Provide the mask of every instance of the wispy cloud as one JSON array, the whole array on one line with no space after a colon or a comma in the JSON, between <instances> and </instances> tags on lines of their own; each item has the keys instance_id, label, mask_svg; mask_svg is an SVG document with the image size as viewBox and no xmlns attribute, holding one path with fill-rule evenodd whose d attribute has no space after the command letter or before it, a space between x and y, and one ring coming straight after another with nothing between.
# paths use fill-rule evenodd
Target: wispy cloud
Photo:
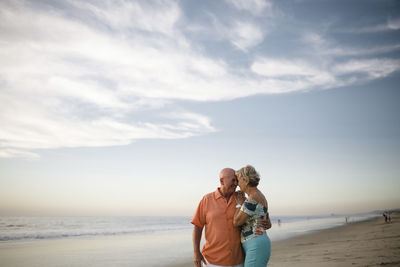
<instances>
[{"instance_id":1,"label":"wispy cloud","mask_svg":"<svg viewBox=\"0 0 400 267\"><path fill-rule=\"evenodd\" d=\"M162 108L170 103L168 99L186 98L201 99L203 94L200 87L205 81L224 74L226 70L223 63L212 60L195 53L188 49L179 33L175 33L175 24L179 18L180 10L177 5L164 2L154 7L148 7L124 1L117 10L111 8L109 2L102 6L73 1L73 5L80 9L92 12L100 18L104 16L109 26L122 31L109 33L92 27L78 20L68 18L59 13L34 10L30 7L21 3L13 6L2 3L0 16L2 36L0 57L3 63L0 67L2 93L1 94L1 113L0 148L2 157L37 157L38 155L26 150L67 147L125 145L136 139L153 138L182 138L214 131L208 118L198 114L183 112L175 112L175 120L170 123L130 120L130 114L136 110ZM198 96L187 88L192 84L198 84ZM164 35L164 38L157 37L157 33ZM146 37L149 32L154 35ZM133 35L132 28L137 31Z\"/></svg>"},{"instance_id":2,"label":"wispy cloud","mask_svg":"<svg viewBox=\"0 0 400 267\"><path fill-rule=\"evenodd\" d=\"M251 49L262 43L269 31L269 27L262 27L254 20L250 18L236 17L229 17L229 19L222 20L215 13L207 12L208 21L206 23L211 24L206 26L198 24L198 23L190 25L186 28L190 31L204 36L204 39L211 39L217 42L222 43L228 41L234 49L238 49L239 51L247 53Z\"/></svg>"},{"instance_id":3,"label":"wispy cloud","mask_svg":"<svg viewBox=\"0 0 400 267\"><path fill-rule=\"evenodd\" d=\"M333 61L329 62L325 61L315 61L311 64L299 59L297 60L280 60L268 58L262 58L252 64L251 68L253 72L263 77L261 83L264 87L261 92L266 93L280 93L298 91L307 91L315 88L324 89L339 87L367 81L373 79L383 78L395 72L400 70L400 60L388 59L353 59L338 63Z\"/></svg>"},{"instance_id":4,"label":"wispy cloud","mask_svg":"<svg viewBox=\"0 0 400 267\"><path fill-rule=\"evenodd\" d=\"M313 32L306 32L301 35L301 39L303 43L307 45L308 49L307 52L311 54L311 53L315 53L319 55L330 56L340 56L344 57L353 56L368 56L380 54L388 53L396 51L400 49L400 44L383 45L370 47L351 47L342 45L336 42L331 41L327 40L320 34Z\"/></svg>"},{"instance_id":5,"label":"wispy cloud","mask_svg":"<svg viewBox=\"0 0 400 267\"><path fill-rule=\"evenodd\" d=\"M35 153L27 151L23 151L14 149L1 149L0 152L0 158L21 158L34 159L39 158L39 155Z\"/></svg>"},{"instance_id":6,"label":"wispy cloud","mask_svg":"<svg viewBox=\"0 0 400 267\"><path fill-rule=\"evenodd\" d=\"M0 2L0 103L0 157L38 157L38 149L69 147L126 145L137 139L154 138L182 138L214 132L217 128L207 116L175 107L176 100L205 101L221 101L261 94L283 93L335 87L385 77L400 69L399 61L379 58L359 59L346 58L339 62L334 60L334 55L357 56L399 49L398 45L369 49L362 53L328 42L321 35L311 34L303 38L311 46L308 52L325 56L321 58L304 58L307 53L291 58L274 58L261 54L253 54L251 50L263 42L268 30L255 19L234 17L222 22L215 16L210 30L220 37L222 49L231 49L231 54L248 55L249 66L236 67L229 64L227 59L210 55L196 43L185 35L190 18L183 16L184 11L177 2L165 1L152 1L138 2L120 1L116 4L111 1L85 2L70 0L66 2L69 10L46 6L36 9L33 2ZM272 7L268 1L253 1L249 8L241 1L231 1L234 8L259 16Z\"/></svg>"},{"instance_id":7,"label":"wispy cloud","mask_svg":"<svg viewBox=\"0 0 400 267\"><path fill-rule=\"evenodd\" d=\"M234 45L238 48L244 51L247 51L247 49L255 46L261 43L264 38L264 34L262 30L256 25L251 23L245 22L237 21L229 32L229 38Z\"/></svg>"},{"instance_id":8,"label":"wispy cloud","mask_svg":"<svg viewBox=\"0 0 400 267\"><path fill-rule=\"evenodd\" d=\"M104 22L115 31L120 32L125 32L130 29L135 29L153 33L158 33L173 36L175 33L175 25L181 16L181 10L177 3L172 1L145 1L140 3L135 1L130 2L121 0L113 1L100 1L95 4L88 2L71 0L70 3L77 8L92 12L96 18ZM157 5L155 9L154 6L155 2Z\"/></svg>"},{"instance_id":9,"label":"wispy cloud","mask_svg":"<svg viewBox=\"0 0 400 267\"><path fill-rule=\"evenodd\" d=\"M385 77L394 72L400 70L400 60L395 59L383 58L377 59L367 59L351 60L347 62L341 64L337 64L334 68L334 72L340 75L363 74L368 76L368 78L373 79L381 78Z\"/></svg>"},{"instance_id":10,"label":"wispy cloud","mask_svg":"<svg viewBox=\"0 0 400 267\"><path fill-rule=\"evenodd\" d=\"M270 1L266 0L224 0L228 3L232 5L239 10L243 10L248 11L254 15L262 15L265 10L270 8L272 7L272 3Z\"/></svg>"},{"instance_id":11,"label":"wispy cloud","mask_svg":"<svg viewBox=\"0 0 400 267\"><path fill-rule=\"evenodd\" d=\"M381 24L370 26L359 28L347 29L343 30L344 32L361 33L372 33L390 31L395 31L400 30L400 18L395 18L389 17L386 22Z\"/></svg>"}]
</instances>

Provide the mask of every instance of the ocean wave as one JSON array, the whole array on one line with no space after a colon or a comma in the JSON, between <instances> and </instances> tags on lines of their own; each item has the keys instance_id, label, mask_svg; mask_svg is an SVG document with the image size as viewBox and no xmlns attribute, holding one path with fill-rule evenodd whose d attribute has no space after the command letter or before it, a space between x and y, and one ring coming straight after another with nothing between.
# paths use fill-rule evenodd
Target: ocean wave
<instances>
[{"instance_id":1,"label":"ocean wave","mask_svg":"<svg viewBox=\"0 0 400 267\"><path fill-rule=\"evenodd\" d=\"M122 235L137 234L146 233L163 232L178 231L192 229L187 227L172 227L174 228L152 229L138 229L114 231L94 231L96 232L91 231L71 232L43 232L39 233L35 232L31 233L24 233L4 234L0 235L0 241L28 240L54 239L63 238L83 237L88 236L86 237L95 236L113 236Z\"/></svg>"}]
</instances>

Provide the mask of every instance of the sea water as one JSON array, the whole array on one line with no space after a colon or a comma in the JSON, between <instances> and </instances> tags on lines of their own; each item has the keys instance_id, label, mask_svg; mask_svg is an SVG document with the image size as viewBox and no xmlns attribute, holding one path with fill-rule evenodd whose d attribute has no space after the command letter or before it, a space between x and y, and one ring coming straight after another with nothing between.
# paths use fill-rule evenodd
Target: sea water
<instances>
[{"instance_id":1,"label":"sea water","mask_svg":"<svg viewBox=\"0 0 400 267\"><path fill-rule=\"evenodd\" d=\"M187 216L143 216L121 217L0 217L0 241L7 241L41 239L70 238L77 238L87 236L96 236L137 235L147 233L168 232L191 231L193 226L190 223L191 217ZM267 231L272 241L283 239L317 230L329 228L349 223L364 220L378 215L369 212L368 214L346 215L304 216L271 216L273 227Z\"/></svg>"},{"instance_id":2,"label":"sea water","mask_svg":"<svg viewBox=\"0 0 400 267\"><path fill-rule=\"evenodd\" d=\"M292 237L309 233L316 231L343 225L348 223L361 221L369 219L378 216L377 214L373 213L366 213L368 214L336 215L304 216L291 216L271 217L271 220L273 227L267 231L269 236L272 241L283 240Z\"/></svg>"},{"instance_id":3,"label":"sea water","mask_svg":"<svg viewBox=\"0 0 400 267\"><path fill-rule=\"evenodd\" d=\"M137 235L145 233L187 230L191 228L190 221L190 217L167 217L145 216L134 216L130 217L0 217L0 241L24 240L31 239L44 239L67 238L72 238L90 236L104 236L125 235L130 234Z\"/></svg>"},{"instance_id":4,"label":"sea water","mask_svg":"<svg viewBox=\"0 0 400 267\"><path fill-rule=\"evenodd\" d=\"M190 223L191 217L187 216L163 217L149 216L151 217L133 216L135 217L0 217L0 252L3 257L8 257L8 266L25 266L24 261L5 252L20 248L30 266L86 266L90 264L94 266L109 266L110 262L115 266L174 266L174 263L190 262L193 253L191 235L193 227ZM267 232L272 241L284 239L318 230L339 226L350 222L361 221L378 215L376 214L361 214L355 215L301 216L292 216L270 217L273 225ZM29 250L25 250L27 246L31 246Z\"/></svg>"}]
</instances>

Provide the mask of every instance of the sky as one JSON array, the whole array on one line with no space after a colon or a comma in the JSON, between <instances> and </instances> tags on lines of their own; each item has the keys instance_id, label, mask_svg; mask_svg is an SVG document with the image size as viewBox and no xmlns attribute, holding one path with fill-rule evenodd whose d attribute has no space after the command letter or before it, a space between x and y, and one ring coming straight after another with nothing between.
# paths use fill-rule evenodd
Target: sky
<instances>
[{"instance_id":1,"label":"sky","mask_svg":"<svg viewBox=\"0 0 400 267\"><path fill-rule=\"evenodd\" d=\"M268 0L138 1L118 0L0 1L0 215L75 215L79 216L192 215L203 195L216 190L219 185L219 171L227 166L236 169L252 164L261 175L259 189L266 195L271 216L358 213L400 207L400 87L400 2L395 0L336 1L330 0Z\"/></svg>"}]
</instances>

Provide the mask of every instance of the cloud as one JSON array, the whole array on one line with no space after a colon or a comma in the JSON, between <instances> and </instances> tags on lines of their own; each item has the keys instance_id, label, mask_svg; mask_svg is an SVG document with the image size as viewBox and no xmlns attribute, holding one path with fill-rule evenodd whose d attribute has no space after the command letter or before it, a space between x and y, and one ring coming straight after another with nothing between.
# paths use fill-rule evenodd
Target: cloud
<instances>
[{"instance_id":1,"label":"cloud","mask_svg":"<svg viewBox=\"0 0 400 267\"><path fill-rule=\"evenodd\" d=\"M307 48L312 47L307 52L312 54L317 53L318 55L347 57L352 56L364 56L381 54L388 53L396 51L400 49L400 44L383 45L372 47L367 48L361 47L346 47L337 43L330 41L326 40L323 36L314 32L306 32L301 35L301 41L309 47Z\"/></svg>"},{"instance_id":2,"label":"cloud","mask_svg":"<svg viewBox=\"0 0 400 267\"><path fill-rule=\"evenodd\" d=\"M244 10L249 12L253 14L254 15L261 15L266 9L271 8L272 5L270 1L262 0L226 0L226 2L230 4L239 10Z\"/></svg>"},{"instance_id":3,"label":"cloud","mask_svg":"<svg viewBox=\"0 0 400 267\"><path fill-rule=\"evenodd\" d=\"M110 9L111 2L107 2L101 7L86 3L72 1L71 4L80 9L92 12L99 18L107 14L105 22L111 27L124 31L121 35L105 32L81 21L68 18L58 12L48 12L35 10L22 2L13 6L2 3L0 18L2 38L0 56L2 63L0 67L0 75L2 91L0 95L1 104L0 157L37 157L38 155L27 150L68 147L126 145L137 139L154 138L184 138L200 134L205 134L215 130L207 117L198 114L183 112L175 112L175 119L167 123L131 120L130 114L148 109L160 109L171 104L168 99L187 98L198 99L186 86L193 84L205 84L206 80L225 74L225 67L223 63L206 58L187 49L179 33L175 34L174 26L179 18L180 11L176 5L163 2L154 8L149 8L138 4L122 1L120 9ZM167 36L160 39L156 36L146 37L145 31ZM139 30L133 37L126 38L125 34L132 30ZM176 48L181 48L182 53L177 52ZM161 20L153 20L159 16ZM110 14L107 10L114 10Z\"/></svg>"},{"instance_id":4,"label":"cloud","mask_svg":"<svg viewBox=\"0 0 400 267\"><path fill-rule=\"evenodd\" d=\"M51 149L65 147L90 147L123 145L130 144L133 140L155 138L171 139L176 138L184 138L215 131L208 118L199 114L183 112L182 111L174 113L174 120L169 123L156 123L137 121L131 122L129 117L117 118L104 115L91 118L74 117L69 108L63 111L63 105L55 104L54 109L50 108L51 104L47 103L47 107L40 105L40 100L36 101L23 99L22 97L18 100L14 97L8 99L3 96L0 100L3 104L0 110L1 114L2 128L0 132L0 151L3 151L2 156L35 155L26 151L30 149Z\"/></svg>"},{"instance_id":5,"label":"cloud","mask_svg":"<svg viewBox=\"0 0 400 267\"><path fill-rule=\"evenodd\" d=\"M18 150L14 149L1 149L0 152L0 158L20 158L35 159L39 158L39 155L35 153L31 152Z\"/></svg>"},{"instance_id":6,"label":"cloud","mask_svg":"<svg viewBox=\"0 0 400 267\"><path fill-rule=\"evenodd\" d=\"M176 2L164 1L120 1L116 4L110 1L83 2L72 0L65 2L69 9L52 6L35 7L35 2L0 2L0 104L0 157L38 157L40 149L52 149L66 147L87 147L125 145L139 139L154 138L184 138L216 132L217 128L207 116L179 108L176 101L224 101L259 94L271 94L331 88L384 77L400 69L397 60L373 58L367 59L343 59L340 63L333 60L333 55L357 55L346 48L333 45L317 34L310 34L303 39L312 44L309 53L324 55L323 59L300 56L289 58L272 58L263 54L254 54L252 49L263 42L266 32L258 20L245 20L241 17L232 17L225 24L216 19L211 23L221 39L220 48L227 50L233 55L245 55L250 65L238 67L230 64L227 58L210 54L197 43L184 34L191 19L183 16L184 11ZM255 14L269 8L269 3L256 1L251 12ZM245 9L239 0L231 4L240 10ZM380 50L398 49L398 46L388 46ZM226 46L226 39L232 44Z\"/></svg>"},{"instance_id":7,"label":"cloud","mask_svg":"<svg viewBox=\"0 0 400 267\"><path fill-rule=\"evenodd\" d=\"M386 23L376 25L372 26L365 27L357 29L348 29L344 30L344 32L361 33L372 33L390 31L395 31L400 29L400 18L388 18L386 22Z\"/></svg>"},{"instance_id":8,"label":"cloud","mask_svg":"<svg viewBox=\"0 0 400 267\"><path fill-rule=\"evenodd\" d=\"M316 75L319 71L314 68L305 62L295 62L291 60L281 60L267 59L263 59L256 62L254 62L251 68L257 74L269 77L274 77L297 76L311 76Z\"/></svg>"},{"instance_id":9,"label":"cloud","mask_svg":"<svg viewBox=\"0 0 400 267\"><path fill-rule=\"evenodd\" d=\"M394 18L396 19L389 18L387 22L387 28L391 30L399 30L400 28L400 18Z\"/></svg>"},{"instance_id":10,"label":"cloud","mask_svg":"<svg viewBox=\"0 0 400 267\"><path fill-rule=\"evenodd\" d=\"M333 70L336 73L340 75L359 74L365 74L371 79L383 78L396 71L400 70L400 60L391 59L385 58L378 59L367 59L351 60L347 62L340 64L336 65Z\"/></svg>"},{"instance_id":11,"label":"cloud","mask_svg":"<svg viewBox=\"0 0 400 267\"><path fill-rule=\"evenodd\" d=\"M306 91L317 87L321 89L334 87L337 82L338 82L335 76L328 70L324 70L321 66L317 66L318 62L311 64L299 59L297 60L290 60L266 58L260 58L251 65L251 70L255 73L263 77L262 83L267 88L274 88L270 93L277 93L299 91Z\"/></svg>"},{"instance_id":12,"label":"cloud","mask_svg":"<svg viewBox=\"0 0 400 267\"><path fill-rule=\"evenodd\" d=\"M259 44L263 41L264 37L264 33L257 25L247 22L237 21L234 26L229 32L229 38L232 43L238 48L244 51L248 51L246 50Z\"/></svg>"},{"instance_id":13,"label":"cloud","mask_svg":"<svg viewBox=\"0 0 400 267\"><path fill-rule=\"evenodd\" d=\"M287 60L268 58L260 58L251 65L251 70L262 77L261 83L262 87L261 93L284 93L296 91L307 91L315 88L324 89L334 88L386 77L392 73L400 70L400 60L384 58L366 59L353 59L337 63L333 61L329 62L323 61L316 61L311 64L303 60L297 59Z\"/></svg>"},{"instance_id":14,"label":"cloud","mask_svg":"<svg viewBox=\"0 0 400 267\"><path fill-rule=\"evenodd\" d=\"M230 43L234 49L237 49L242 52L246 53L251 49L262 43L269 30L270 26L266 27L261 27L257 21L250 18L243 18L239 16L234 16L222 19L216 14L209 12L207 12L207 20L187 25L185 29L192 33L195 33L197 38L200 36L205 43L210 40L225 45L226 41Z\"/></svg>"},{"instance_id":15,"label":"cloud","mask_svg":"<svg viewBox=\"0 0 400 267\"><path fill-rule=\"evenodd\" d=\"M159 33L171 36L173 36L175 32L175 26L181 15L181 10L177 3L172 1L146 1L141 3L134 1L130 2L121 0L115 1L110 1L98 2L95 4L88 2L76 1L74 0L69 2L76 8L92 12L97 19L103 21L115 31L125 31L129 29L135 29L153 33ZM153 8L155 4L157 4L157 8Z\"/></svg>"}]
</instances>

